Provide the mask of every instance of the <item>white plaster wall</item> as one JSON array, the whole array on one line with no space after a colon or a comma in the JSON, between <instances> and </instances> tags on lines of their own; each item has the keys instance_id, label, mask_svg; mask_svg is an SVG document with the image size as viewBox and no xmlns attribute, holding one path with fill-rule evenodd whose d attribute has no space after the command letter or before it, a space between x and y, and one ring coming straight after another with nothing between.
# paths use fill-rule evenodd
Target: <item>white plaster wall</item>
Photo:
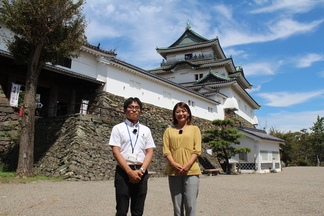
<instances>
[{"instance_id":1,"label":"white plaster wall","mask_svg":"<svg viewBox=\"0 0 324 216\"><path fill-rule=\"evenodd\" d=\"M76 58L72 59L72 63L71 70L90 77L97 78L98 73L97 68L98 64L97 57L88 53L84 52L80 52L78 58Z\"/></svg>"},{"instance_id":2,"label":"white plaster wall","mask_svg":"<svg viewBox=\"0 0 324 216\"><path fill-rule=\"evenodd\" d=\"M220 67L218 68L212 68L212 71L215 73L217 73L223 76L228 77L228 73L225 67Z\"/></svg>"},{"instance_id":3,"label":"white plaster wall","mask_svg":"<svg viewBox=\"0 0 324 216\"><path fill-rule=\"evenodd\" d=\"M139 73L136 74L133 72L118 68L109 64L108 60L101 61L103 60L98 55L94 55L84 52L78 52L79 56L78 58L72 59L72 64L71 69L65 68L84 75L95 78L98 80L106 82L104 89L106 91L126 98L132 96L138 97L144 102L169 109L173 109L173 107L177 102L182 101L188 103L189 100L195 104L191 107L192 115L209 120L224 119L224 100L220 97L215 100L222 103L217 106L213 103L188 92L187 92L168 84L152 78L148 78ZM193 81L195 73L208 73L209 69L197 71L193 71L188 68L180 71L175 79L179 82ZM0 23L1 28L0 31L2 37L0 37L0 49L7 50L6 46L3 40L3 36L12 37L11 33L5 26ZM232 97L232 92L228 90L226 94L230 94ZM212 112L208 112L208 108L212 108ZM208 53L207 49L203 52ZM241 113L244 118L244 113ZM174 56L175 59L178 56Z\"/></svg>"},{"instance_id":4,"label":"white plaster wall","mask_svg":"<svg viewBox=\"0 0 324 216\"><path fill-rule=\"evenodd\" d=\"M240 138L240 145L232 145L235 147L246 147L251 148L252 152L248 153L247 156L247 163L257 163L258 170L256 170L256 172L263 173L270 173L269 169L267 169L261 170L261 166L260 163L271 163L273 162L272 157L272 153L270 152L278 152L279 154L279 144L276 142L268 140L264 140L250 135L246 133L241 131L240 133L244 134L245 136L244 138ZM265 151L269 152L268 160L261 160L261 156L260 151ZM254 172L253 170L241 170L242 173L249 173ZM239 161L239 156L237 153L233 159L233 160L238 161ZM281 172L281 167L280 167L275 171L280 172ZM275 162L280 164L280 157L278 161L277 159Z\"/></svg>"},{"instance_id":5,"label":"white plaster wall","mask_svg":"<svg viewBox=\"0 0 324 216\"><path fill-rule=\"evenodd\" d=\"M181 65L179 66L176 67L177 72L171 75L171 76L176 77L175 78L174 82L178 83L182 83L191 82L195 81L195 74L203 74L204 77L208 72L208 70L206 69L197 71L187 67L182 69L180 69ZM170 77L170 76L169 74L168 77Z\"/></svg>"},{"instance_id":6,"label":"white plaster wall","mask_svg":"<svg viewBox=\"0 0 324 216\"><path fill-rule=\"evenodd\" d=\"M268 140L265 141L261 143L260 144L260 151L278 151L279 153L279 143Z\"/></svg>"},{"instance_id":7,"label":"white plaster wall","mask_svg":"<svg viewBox=\"0 0 324 216\"><path fill-rule=\"evenodd\" d=\"M185 68L181 69L181 65L177 66L176 67L174 70L176 70L176 73L163 75L158 75L167 79L170 79L170 77L174 77L174 82L179 83L191 82L195 81L195 74L203 74L203 76L207 75L209 72L209 68L206 68L198 70L194 70L190 67L189 69L187 66ZM216 73L219 73L220 75L227 76L227 72L225 68L219 68L215 69L211 69Z\"/></svg>"},{"instance_id":8,"label":"white plaster wall","mask_svg":"<svg viewBox=\"0 0 324 216\"><path fill-rule=\"evenodd\" d=\"M223 112L218 113L218 109L215 109L215 104L207 101L197 96L193 95L160 81L151 78L147 78L137 72L132 71L128 71L111 65L107 67L107 82L103 90L126 98L131 97L136 97L140 98L143 102L151 104L172 110L175 104L181 101L188 103L189 100L194 102L194 106L190 107L192 114L197 117L203 118L208 120L221 119L223 118ZM212 113L208 112L208 107L214 107L214 108Z\"/></svg>"},{"instance_id":9,"label":"white plaster wall","mask_svg":"<svg viewBox=\"0 0 324 216\"><path fill-rule=\"evenodd\" d=\"M232 89L233 88L227 87L228 88L224 88L220 89L220 92L228 96L228 99L225 100L234 100L233 99L237 101L238 107L239 109L236 111L234 112L236 113L243 118L249 122L253 124L258 124L258 121L251 106L247 103L245 99L243 98ZM224 108L230 108L228 107L224 106ZM225 102L224 104L226 104L226 101Z\"/></svg>"},{"instance_id":10,"label":"white plaster wall","mask_svg":"<svg viewBox=\"0 0 324 216\"><path fill-rule=\"evenodd\" d=\"M232 146L236 148L245 147L250 148L252 151L249 153L247 153L247 161L243 161L249 163L254 163L254 155L258 153L258 147L257 149L258 141L255 140L249 137L245 136L244 138L240 138L240 144L238 145L234 145ZM232 158L235 159L237 161L239 161L239 155L237 154Z\"/></svg>"},{"instance_id":11,"label":"white plaster wall","mask_svg":"<svg viewBox=\"0 0 324 216\"><path fill-rule=\"evenodd\" d=\"M5 41L5 39L8 39L14 36L12 34L10 30L2 23L4 22L0 22L0 49L3 50L8 51Z\"/></svg>"},{"instance_id":12,"label":"white plaster wall","mask_svg":"<svg viewBox=\"0 0 324 216\"><path fill-rule=\"evenodd\" d=\"M263 141L265 142L260 143L259 148L259 155L258 162L261 163L271 163L276 162L274 163L279 163L280 167L276 169L277 172L281 172L280 156L279 143L268 140ZM263 151L267 151L268 153L267 159L261 158L261 152ZM279 158L277 160L273 161L273 157L272 152L276 152L279 154ZM268 169L259 169L258 171L261 173L268 173L271 171Z\"/></svg>"}]
</instances>

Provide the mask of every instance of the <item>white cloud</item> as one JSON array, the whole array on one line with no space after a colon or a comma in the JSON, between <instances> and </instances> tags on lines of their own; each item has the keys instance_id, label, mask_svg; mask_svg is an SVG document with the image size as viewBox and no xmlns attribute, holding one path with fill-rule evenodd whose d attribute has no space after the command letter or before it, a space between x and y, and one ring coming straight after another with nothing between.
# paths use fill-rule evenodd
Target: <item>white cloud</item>
<instances>
[{"instance_id":1,"label":"white cloud","mask_svg":"<svg viewBox=\"0 0 324 216\"><path fill-rule=\"evenodd\" d=\"M92 41L100 42L104 46L105 41L112 39L121 38L124 44L112 44L113 48L118 47L127 46L128 54L119 52L119 55L125 55L134 56L135 51L137 56L147 57L146 62L151 60L155 61L162 58L155 52L154 47L168 46L178 38L183 32L187 20L191 20L192 29L202 35L210 39L219 36L222 47L225 48L230 46L260 42L265 42L287 37L298 33L310 31L324 21L316 21L308 23L301 23L288 19L275 23L264 24L259 26L259 32L241 20L234 19L232 6L219 4L206 3L200 4L196 1L192 1L188 2L189 6L181 8L178 1L169 1L165 5L159 0L153 0L149 2L137 1L121 0L117 2L110 0L98 0L87 2L85 6L86 17L91 21L86 32L87 37ZM205 10L202 10L198 7L207 7L213 6ZM127 56L126 60L130 59Z\"/></svg>"},{"instance_id":2,"label":"white cloud","mask_svg":"<svg viewBox=\"0 0 324 216\"><path fill-rule=\"evenodd\" d=\"M312 53L302 57L296 59L295 61L297 65L297 67L302 68L308 67L312 65L314 63L320 61L324 61L324 55L314 54L316 53Z\"/></svg>"},{"instance_id":3,"label":"white cloud","mask_svg":"<svg viewBox=\"0 0 324 216\"><path fill-rule=\"evenodd\" d=\"M324 20L318 20L308 23L302 23L295 21L291 19L284 19L277 22L270 22L266 25L262 26L258 26L263 30L258 32L254 31L249 32L247 27L240 27L239 23L237 23L238 27L234 28L225 27L219 35L220 41L222 46L225 47L244 44L266 42L286 38L291 36L297 34L313 31L319 25L324 22Z\"/></svg>"},{"instance_id":4,"label":"white cloud","mask_svg":"<svg viewBox=\"0 0 324 216\"><path fill-rule=\"evenodd\" d=\"M324 1L322 0L274 0L270 6L268 6L252 11L252 13L268 13L275 12L281 10L285 11L287 14L287 12L296 13L304 13L309 11L319 6L323 6ZM265 3L267 2L263 2L261 3Z\"/></svg>"},{"instance_id":5,"label":"white cloud","mask_svg":"<svg viewBox=\"0 0 324 216\"><path fill-rule=\"evenodd\" d=\"M262 5L269 2L269 0L253 0L256 4L261 5Z\"/></svg>"},{"instance_id":6,"label":"white cloud","mask_svg":"<svg viewBox=\"0 0 324 216\"><path fill-rule=\"evenodd\" d=\"M247 76L259 76L274 75L275 73L276 67L279 65L275 66L273 64L269 62L260 62L256 63L252 63L245 65L243 65L244 74Z\"/></svg>"},{"instance_id":7,"label":"white cloud","mask_svg":"<svg viewBox=\"0 0 324 216\"><path fill-rule=\"evenodd\" d=\"M230 7L229 9L229 7L225 5L220 4L214 7L214 8L219 15L223 16L227 19L229 20L232 19L232 13L233 13L231 9Z\"/></svg>"},{"instance_id":8,"label":"white cloud","mask_svg":"<svg viewBox=\"0 0 324 216\"><path fill-rule=\"evenodd\" d=\"M324 90L318 90L320 91L307 92L297 93L279 92L263 93L259 93L258 96L262 98L267 101L269 102L265 104L268 106L277 107L286 107L291 106L297 104L303 103L311 99L322 96L324 94Z\"/></svg>"},{"instance_id":9,"label":"white cloud","mask_svg":"<svg viewBox=\"0 0 324 216\"><path fill-rule=\"evenodd\" d=\"M225 52L226 56L238 56L242 58L246 58L248 57L248 53L247 55L244 50L239 50L232 48L226 48L228 49L224 49L224 54Z\"/></svg>"},{"instance_id":10,"label":"white cloud","mask_svg":"<svg viewBox=\"0 0 324 216\"><path fill-rule=\"evenodd\" d=\"M89 24L86 30L86 35L87 37L92 39L93 40L99 40L102 38L110 38L121 37L122 35L122 33L116 30L115 27L110 25L104 26L96 20L92 20L90 26Z\"/></svg>"},{"instance_id":11,"label":"white cloud","mask_svg":"<svg viewBox=\"0 0 324 216\"><path fill-rule=\"evenodd\" d=\"M149 68L161 60L161 56L156 53L154 47L163 47L171 45L184 31L187 20L190 20L192 29L201 35L209 39L219 36L221 46L225 49L237 45L266 42L289 37L296 34L308 32L313 30L324 21L320 20L307 23L302 23L289 19L277 21L262 20L262 23L252 26L248 20L237 20L234 11L234 6L229 4L217 4L208 2L188 1L186 7L180 7L180 1L167 0L167 2L159 0L154 0L147 2L141 1L119 0L118 2L111 0L98 0L94 1L88 1L85 6L85 11L87 18L91 21L86 31L86 35L91 43L96 44L100 42L103 49L112 49L117 48L118 57L128 62L144 68ZM275 74L275 70L267 65L251 65L256 67L248 69L249 65L244 65L245 73L255 75L271 75ZM228 49L226 55L240 55L241 58L245 58L249 55L242 50ZM277 1L271 5L281 5L282 8L290 2L286 1L284 5ZM278 20L278 17L273 17L272 20ZM300 0L296 4L301 5Z\"/></svg>"},{"instance_id":12,"label":"white cloud","mask_svg":"<svg viewBox=\"0 0 324 216\"><path fill-rule=\"evenodd\" d=\"M294 132L299 131L303 129L308 129L314 125L314 122L318 121L317 120L317 116L323 117L324 110L320 110L316 111L312 111L292 112L283 111L276 113L270 113L265 116L260 117L258 118L259 122L258 128L262 128L266 127L267 132L271 127L282 132L290 132L288 131Z\"/></svg>"},{"instance_id":13,"label":"white cloud","mask_svg":"<svg viewBox=\"0 0 324 216\"><path fill-rule=\"evenodd\" d=\"M248 89L246 90L250 95L252 92L256 92L260 91L261 87L261 85L259 85L255 88Z\"/></svg>"},{"instance_id":14,"label":"white cloud","mask_svg":"<svg viewBox=\"0 0 324 216\"><path fill-rule=\"evenodd\" d=\"M269 39L273 38L273 40L281 38L285 38L295 34L309 32L313 30L322 23L323 23L324 20L318 20L308 23L302 23L289 19L285 19L280 21L274 25L269 27L272 33L270 34L269 35Z\"/></svg>"},{"instance_id":15,"label":"white cloud","mask_svg":"<svg viewBox=\"0 0 324 216\"><path fill-rule=\"evenodd\" d=\"M318 73L319 75L319 77L324 78L324 71L322 71Z\"/></svg>"}]
</instances>

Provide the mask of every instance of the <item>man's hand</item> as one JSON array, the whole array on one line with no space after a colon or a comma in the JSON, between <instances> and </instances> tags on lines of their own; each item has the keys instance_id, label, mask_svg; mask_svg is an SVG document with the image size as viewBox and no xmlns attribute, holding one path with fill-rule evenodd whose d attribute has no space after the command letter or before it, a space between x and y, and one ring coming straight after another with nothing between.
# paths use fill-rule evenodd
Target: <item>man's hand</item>
<instances>
[{"instance_id":1,"label":"man's hand","mask_svg":"<svg viewBox=\"0 0 324 216\"><path fill-rule=\"evenodd\" d=\"M142 170L132 170L127 173L129 178L129 182L135 184L141 181L141 179L143 175L141 171Z\"/></svg>"}]
</instances>

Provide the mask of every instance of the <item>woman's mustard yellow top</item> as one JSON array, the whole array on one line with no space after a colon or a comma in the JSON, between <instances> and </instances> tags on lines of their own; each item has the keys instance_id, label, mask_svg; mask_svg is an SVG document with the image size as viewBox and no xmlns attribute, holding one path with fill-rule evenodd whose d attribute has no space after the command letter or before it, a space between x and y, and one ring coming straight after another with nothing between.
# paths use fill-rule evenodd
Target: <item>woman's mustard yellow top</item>
<instances>
[{"instance_id":1,"label":"woman's mustard yellow top","mask_svg":"<svg viewBox=\"0 0 324 216\"><path fill-rule=\"evenodd\" d=\"M197 126L189 125L185 131L184 129L180 135L179 131L172 127L166 129L163 136L163 152L164 156L172 155L174 161L182 165L186 163L190 158L192 154L196 154L199 156L201 153L201 134L199 129ZM201 174L200 166L197 160L196 160L191 167L187 174L188 175L197 175ZM166 167L165 174L169 176L175 176L179 175L175 169L171 166L169 162L168 162Z\"/></svg>"}]
</instances>

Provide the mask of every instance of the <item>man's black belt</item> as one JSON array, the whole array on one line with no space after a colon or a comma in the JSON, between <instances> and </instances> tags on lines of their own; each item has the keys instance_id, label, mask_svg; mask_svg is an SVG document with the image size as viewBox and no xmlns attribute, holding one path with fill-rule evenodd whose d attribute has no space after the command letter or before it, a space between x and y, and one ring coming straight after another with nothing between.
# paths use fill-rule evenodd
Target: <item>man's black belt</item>
<instances>
[{"instance_id":1,"label":"man's black belt","mask_svg":"<svg viewBox=\"0 0 324 216\"><path fill-rule=\"evenodd\" d=\"M140 169L142 165L127 165L133 170L139 170ZM117 167L120 167L122 169L118 164Z\"/></svg>"},{"instance_id":2,"label":"man's black belt","mask_svg":"<svg viewBox=\"0 0 324 216\"><path fill-rule=\"evenodd\" d=\"M140 169L142 165L129 165L129 166L132 170L136 170Z\"/></svg>"}]
</instances>

